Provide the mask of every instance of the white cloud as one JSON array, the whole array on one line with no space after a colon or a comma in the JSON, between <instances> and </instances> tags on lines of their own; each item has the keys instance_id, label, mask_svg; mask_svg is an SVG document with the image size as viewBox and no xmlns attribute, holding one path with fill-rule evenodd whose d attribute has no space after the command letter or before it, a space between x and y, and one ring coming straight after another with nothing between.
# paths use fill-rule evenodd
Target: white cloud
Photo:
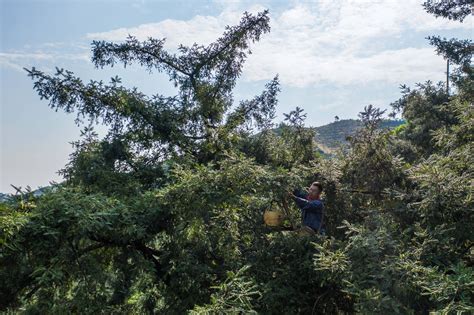
<instances>
[{"instance_id":1,"label":"white cloud","mask_svg":"<svg viewBox=\"0 0 474 315\"><path fill-rule=\"evenodd\" d=\"M218 17L206 16L199 16L199 15L188 21L172 20L168 19L157 23L152 23L144 24L131 28L121 28L107 32L97 33L91 33L86 35L86 39L93 39L120 42L125 40L129 34L134 36L140 40L145 40L149 37L158 38L167 38L166 46L173 49L177 48L180 43L190 45L196 41L202 44L208 44L215 40L216 36L221 33L225 25Z\"/></svg>"},{"instance_id":2,"label":"white cloud","mask_svg":"<svg viewBox=\"0 0 474 315\"><path fill-rule=\"evenodd\" d=\"M44 53L29 53L18 52L14 53L0 53L0 58L6 60L15 60L28 59L45 60L49 60L53 59L53 55Z\"/></svg>"},{"instance_id":3,"label":"white cloud","mask_svg":"<svg viewBox=\"0 0 474 315\"><path fill-rule=\"evenodd\" d=\"M342 84L364 83L378 81L394 83L423 81L427 79L439 80L443 77L444 62L424 40L425 32L429 31L435 34L439 30L465 29L472 26L472 17L467 18L463 24L445 19L437 19L424 11L421 5L422 1L408 0L403 1L389 0L384 1L368 0L321 0L316 2L306 1L295 1L287 8L271 10L271 33L263 36L261 41L252 47L253 52L244 68L243 79L249 81L268 80L278 72L283 83L291 86L302 87L311 86L323 82ZM130 28L122 28L106 32L86 34L86 40L97 39L111 41L123 41L130 34L143 41L149 37L160 38L167 38L166 49L175 50L179 44L191 45L195 42L205 45L212 42L221 35L226 25L234 25L238 22L244 10L255 12L262 11L265 7L261 5L249 4L244 1L234 1L214 0L223 11L217 16L206 16L198 15L187 21L169 19L156 23L149 23ZM403 44L400 42L409 34L419 34L417 41Z\"/></svg>"},{"instance_id":4,"label":"white cloud","mask_svg":"<svg viewBox=\"0 0 474 315\"><path fill-rule=\"evenodd\" d=\"M312 55L307 51L293 54L291 58L284 52L280 51L272 54L272 58L265 57L258 51L248 62L244 71L246 81L270 79L275 73L279 73L282 83L298 87L303 87L323 82L339 84L353 84L377 81L389 82L394 84L424 81L429 78L434 79L442 79L442 70L445 64L442 58L434 54L433 48L407 48L396 50L388 50L366 57L358 57L348 54L321 57Z\"/></svg>"},{"instance_id":5,"label":"white cloud","mask_svg":"<svg viewBox=\"0 0 474 315\"><path fill-rule=\"evenodd\" d=\"M239 2L229 2L233 5L228 6L217 16L206 16L198 15L187 21L168 19L155 23L149 23L129 28L121 28L106 32L90 33L86 34L85 38L89 40L102 40L118 42L124 41L129 34L134 36L139 40L145 40L149 37L158 38L166 38L165 46L169 49L176 49L180 44L187 45L191 45L195 43L206 45L211 43L219 37L224 31L226 25L233 25L238 23L242 15L242 11L235 6ZM263 6L255 5L246 9L252 13L256 13L265 9Z\"/></svg>"},{"instance_id":6,"label":"white cloud","mask_svg":"<svg viewBox=\"0 0 474 315\"><path fill-rule=\"evenodd\" d=\"M62 43L47 43L41 46L44 47L49 48L49 51L37 50L35 51L19 50L7 52L0 52L0 67L10 68L22 72L24 72L23 68L32 66L41 67L45 70L51 70L60 63L65 62L77 62L90 63L90 54L83 45L74 45L75 49L79 48L79 52L68 52L60 51L60 48L66 45Z\"/></svg>"},{"instance_id":7,"label":"white cloud","mask_svg":"<svg viewBox=\"0 0 474 315\"><path fill-rule=\"evenodd\" d=\"M23 68L32 66L36 63L41 63L53 61L54 59L52 55L40 52L40 53L15 52L14 52L12 53L0 53L0 68L9 68L20 72L24 72Z\"/></svg>"},{"instance_id":8,"label":"white cloud","mask_svg":"<svg viewBox=\"0 0 474 315\"><path fill-rule=\"evenodd\" d=\"M8 60L8 59L4 58L6 59L0 57L0 68L9 68L18 71L24 71L22 66L18 65L18 64Z\"/></svg>"}]
</instances>

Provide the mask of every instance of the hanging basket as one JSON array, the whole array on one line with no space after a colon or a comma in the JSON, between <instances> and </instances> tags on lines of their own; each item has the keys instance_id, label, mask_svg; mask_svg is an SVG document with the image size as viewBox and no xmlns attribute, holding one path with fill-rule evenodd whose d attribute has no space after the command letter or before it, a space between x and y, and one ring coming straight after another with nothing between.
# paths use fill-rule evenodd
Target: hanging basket
<instances>
[{"instance_id":1,"label":"hanging basket","mask_svg":"<svg viewBox=\"0 0 474 315\"><path fill-rule=\"evenodd\" d=\"M264 221L267 226L277 227L282 225L285 218L285 215L281 211L267 210L264 213Z\"/></svg>"}]
</instances>

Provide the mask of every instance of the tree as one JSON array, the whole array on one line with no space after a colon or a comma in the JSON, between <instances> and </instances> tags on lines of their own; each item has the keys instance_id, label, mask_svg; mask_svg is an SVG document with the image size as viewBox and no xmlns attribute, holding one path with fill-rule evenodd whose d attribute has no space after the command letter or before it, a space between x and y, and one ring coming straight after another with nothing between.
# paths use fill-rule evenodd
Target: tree
<instances>
[{"instance_id":1,"label":"tree","mask_svg":"<svg viewBox=\"0 0 474 315\"><path fill-rule=\"evenodd\" d=\"M95 40L92 44L93 61L96 67L112 66L120 62L125 66L136 61L148 70L166 73L179 92L175 97L165 97L159 94L147 97L135 88L128 89L120 85L121 81L118 77L112 78L109 85L95 81L86 84L67 70L59 69L53 77L35 69L25 69L35 82L34 87L42 98L49 100L49 105L55 109L62 109L68 113L77 111L77 124L85 118L108 125L112 128L99 150L112 168L116 161L124 162L126 168L135 172L173 157L188 156L199 162L204 162L219 158L220 154L231 148L240 129L253 122L255 128L265 128L273 117L279 83L276 77L268 85L263 93L251 100L241 102L235 109L230 108L233 104L232 89L241 73L243 64L250 50L248 44L259 40L261 36L269 31L268 12L264 11L255 16L245 13L239 25L227 28L223 36L213 43L206 47L195 44L190 47L180 46L176 55L163 50L164 40L150 38L142 43L130 35L122 45Z\"/></svg>"},{"instance_id":2,"label":"tree","mask_svg":"<svg viewBox=\"0 0 474 315\"><path fill-rule=\"evenodd\" d=\"M436 52L447 60L447 62L457 66L451 74L452 79L456 87L463 87L459 90L464 94L466 99L472 99L474 96L474 88L472 83L474 79L474 71L471 62L474 49L471 39L460 40L455 38L448 39L437 36L431 36L427 38L432 46L436 46ZM466 0L458 0L454 1L448 0L438 1L431 0L423 2L423 5L427 12L433 14L437 17L442 17L461 22L462 23L466 17L472 13L472 1Z\"/></svg>"},{"instance_id":3,"label":"tree","mask_svg":"<svg viewBox=\"0 0 474 315\"><path fill-rule=\"evenodd\" d=\"M428 0L423 3L423 6L427 12L432 14L438 17L442 17L447 18L451 20L457 20L461 22L471 13L472 7L472 2L468 0L444 0L440 1L432 0Z\"/></svg>"},{"instance_id":4,"label":"tree","mask_svg":"<svg viewBox=\"0 0 474 315\"><path fill-rule=\"evenodd\" d=\"M113 128L101 141L89 126L85 128L68 165L61 171L68 179L40 196L23 191L0 205L0 266L0 308L7 312L48 313L164 313L168 314L249 313L360 313L409 314L434 312L449 313L473 312L472 227L473 189L473 108L469 93L470 76L465 76L452 95L447 95L442 87L428 83L406 91L394 108L401 110L407 123L393 132L377 128L385 112L368 105L360 114L363 126L349 141L349 148L328 159L316 157L312 129L304 127L305 115L300 107L290 112L277 130L270 129L279 86L275 78L261 95L232 107L232 88L241 70L250 43L269 30L267 11L254 16L245 13L240 25L228 28L223 37L209 46L180 47L178 56L163 51L163 41L153 39L140 43L131 37L122 45L94 41L94 62L99 66L137 61L148 69L166 72L180 93L173 97L146 97L135 89L122 88L117 77L107 86L100 82L85 83L62 69L53 78L34 69L28 70L40 95L48 99L53 108L79 112L77 118L100 119ZM317 235L305 237L263 225L262 215L266 209L284 210L290 219L300 218L299 210L286 199L288 189L307 185L316 180L323 182L327 236ZM409 162L399 143L415 149Z\"/></svg>"},{"instance_id":5,"label":"tree","mask_svg":"<svg viewBox=\"0 0 474 315\"><path fill-rule=\"evenodd\" d=\"M104 140L98 140L91 127L86 127L82 135L86 139L73 143L76 150L71 156L71 161L61 173L67 178L64 189L43 198L27 226L15 227L19 230L10 241L19 247L6 252L3 261L19 262L30 267L15 269L14 273L19 280L18 286L5 286L9 293L3 302L13 306L26 296L27 304L40 310L55 305L56 310L73 305L78 309L90 304L84 311L93 312L101 305L91 301L105 297L110 306L123 303L132 285L141 285L133 281L134 273L130 269L137 262L136 272L142 272L166 285L171 285L163 276L169 266L164 268L162 253L155 245L156 236L169 228L171 213L166 213L166 207L155 208L157 204L151 189L164 184L170 176L169 169L176 162L203 163L220 160L230 152L239 136L250 123L252 128L267 128L273 116L279 79L272 80L262 94L233 108L232 90L250 50L248 46L270 30L268 12L264 11L256 15L245 13L239 25L227 28L223 36L207 47L195 44L190 47L180 46L176 55L163 50L164 41L150 38L142 43L129 36L123 45L98 41L92 43L93 61L96 67L112 66L118 62L126 65L136 61L148 70L166 73L178 89L178 94L172 98L156 94L148 98L135 88L129 89L120 85L120 77L112 78L110 84L94 81L86 84L67 70L59 69L53 77L35 69L25 69L34 81L34 86L41 98L47 99L51 108L77 113L76 123L81 124L83 120L100 121L112 128ZM60 286L63 293L73 290L77 292L73 300L59 301L52 298L47 306L35 301L41 297L52 297L56 291L48 286ZM109 296L104 286L115 287ZM13 205L7 213L17 213L17 208ZM70 264L77 265L77 269L68 269ZM42 241L35 245L34 236Z\"/></svg>"}]
</instances>

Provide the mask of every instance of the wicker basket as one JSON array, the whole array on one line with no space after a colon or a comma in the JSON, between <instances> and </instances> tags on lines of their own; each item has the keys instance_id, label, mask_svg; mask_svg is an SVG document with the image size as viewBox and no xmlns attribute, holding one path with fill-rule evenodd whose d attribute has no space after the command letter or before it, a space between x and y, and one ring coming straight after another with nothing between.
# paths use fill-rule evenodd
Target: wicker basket
<instances>
[{"instance_id":1,"label":"wicker basket","mask_svg":"<svg viewBox=\"0 0 474 315\"><path fill-rule=\"evenodd\" d=\"M276 227L277 226L281 226L283 222L285 217L283 213L280 211L278 211L266 210L264 214L264 221L267 226L272 226Z\"/></svg>"}]
</instances>

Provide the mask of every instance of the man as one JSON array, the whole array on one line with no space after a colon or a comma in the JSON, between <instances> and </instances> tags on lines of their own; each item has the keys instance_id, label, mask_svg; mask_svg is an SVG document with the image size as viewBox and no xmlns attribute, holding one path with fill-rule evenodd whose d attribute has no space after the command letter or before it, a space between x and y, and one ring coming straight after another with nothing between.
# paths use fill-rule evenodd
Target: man
<instances>
[{"instance_id":1,"label":"man","mask_svg":"<svg viewBox=\"0 0 474 315\"><path fill-rule=\"evenodd\" d=\"M323 211L324 207L323 203L320 199L320 195L323 190L321 183L317 182L313 182L308 189L308 193L306 194L295 191L292 193L290 195L296 203L301 211L302 215L302 227L299 231L300 234L312 234L316 233L325 234L325 231L323 227Z\"/></svg>"}]
</instances>

